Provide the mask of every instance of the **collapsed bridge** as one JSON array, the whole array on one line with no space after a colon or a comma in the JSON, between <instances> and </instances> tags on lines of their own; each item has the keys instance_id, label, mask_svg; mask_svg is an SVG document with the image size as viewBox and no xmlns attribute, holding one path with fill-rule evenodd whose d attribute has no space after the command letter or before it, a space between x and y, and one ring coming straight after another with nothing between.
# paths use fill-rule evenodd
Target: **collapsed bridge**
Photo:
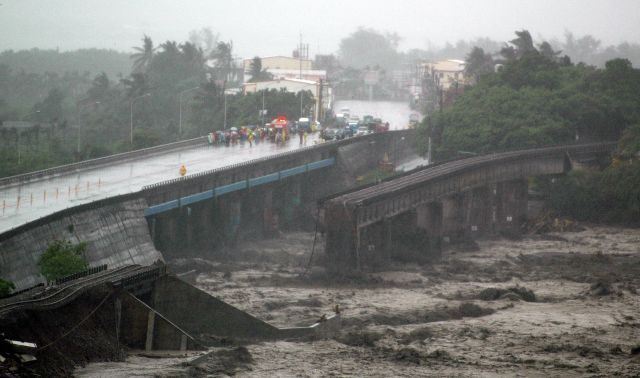
<instances>
[{"instance_id":1,"label":"collapsed bridge","mask_svg":"<svg viewBox=\"0 0 640 378\"><path fill-rule=\"evenodd\" d=\"M335 269L358 269L398 255L398 244L409 238L422 247L423 256L439 253L442 241L479 235L490 232L518 233L527 216L528 178L541 175L556 175L565 173L577 165L611 153L615 149L616 143L607 143L572 145L524 150L484 155L436 164L382 183L327 198L320 203L326 234L326 253Z\"/></svg>"}]
</instances>

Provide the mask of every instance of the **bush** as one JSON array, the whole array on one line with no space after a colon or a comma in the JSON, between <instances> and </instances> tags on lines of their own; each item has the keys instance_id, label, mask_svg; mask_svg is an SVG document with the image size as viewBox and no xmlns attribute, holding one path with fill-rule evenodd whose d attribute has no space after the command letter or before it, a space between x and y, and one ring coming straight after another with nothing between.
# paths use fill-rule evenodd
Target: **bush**
<instances>
[{"instance_id":1,"label":"bush","mask_svg":"<svg viewBox=\"0 0 640 378\"><path fill-rule=\"evenodd\" d=\"M14 288L15 290L15 284L14 286L13 282L0 279L0 297L3 297L9 295Z\"/></svg>"},{"instance_id":2,"label":"bush","mask_svg":"<svg viewBox=\"0 0 640 378\"><path fill-rule=\"evenodd\" d=\"M56 240L49 244L47 249L38 262L41 274L49 281L51 281L71 274L85 270L88 266L83 254L86 248L86 243L82 243L74 244L67 240Z\"/></svg>"}]
</instances>

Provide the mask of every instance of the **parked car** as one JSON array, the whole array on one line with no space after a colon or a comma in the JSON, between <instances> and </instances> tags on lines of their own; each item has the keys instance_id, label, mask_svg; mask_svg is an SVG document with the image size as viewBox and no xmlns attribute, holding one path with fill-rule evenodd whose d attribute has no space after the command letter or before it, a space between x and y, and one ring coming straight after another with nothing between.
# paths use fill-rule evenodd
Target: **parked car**
<instances>
[{"instance_id":1,"label":"parked car","mask_svg":"<svg viewBox=\"0 0 640 378\"><path fill-rule=\"evenodd\" d=\"M340 129L336 129L335 135L335 139L337 140L341 140L346 138L347 136L347 128L338 128Z\"/></svg>"},{"instance_id":2,"label":"parked car","mask_svg":"<svg viewBox=\"0 0 640 378\"><path fill-rule=\"evenodd\" d=\"M336 135L337 129L327 129L323 132L322 137L325 141L334 140L336 139Z\"/></svg>"},{"instance_id":3,"label":"parked car","mask_svg":"<svg viewBox=\"0 0 640 378\"><path fill-rule=\"evenodd\" d=\"M368 127L366 126L360 126L359 128L358 126L358 130L356 135L360 136L361 135L365 135L369 134L370 131Z\"/></svg>"}]
</instances>

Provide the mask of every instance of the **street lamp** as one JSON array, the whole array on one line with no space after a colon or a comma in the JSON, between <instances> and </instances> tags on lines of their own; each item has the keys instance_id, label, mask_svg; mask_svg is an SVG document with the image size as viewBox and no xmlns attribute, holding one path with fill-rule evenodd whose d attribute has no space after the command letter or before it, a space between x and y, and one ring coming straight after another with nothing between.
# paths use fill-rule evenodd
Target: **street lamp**
<instances>
[{"instance_id":1,"label":"street lamp","mask_svg":"<svg viewBox=\"0 0 640 378\"><path fill-rule=\"evenodd\" d=\"M130 142L132 149L133 147L133 105L136 100L146 97L150 97L151 95L150 93L146 93L146 94L136 97L131 100L130 107Z\"/></svg>"},{"instance_id":2,"label":"street lamp","mask_svg":"<svg viewBox=\"0 0 640 378\"><path fill-rule=\"evenodd\" d=\"M196 87L188 89L185 90L179 93L179 139L181 139L182 135L182 95L191 91L197 90L201 87L197 86Z\"/></svg>"},{"instance_id":3,"label":"street lamp","mask_svg":"<svg viewBox=\"0 0 640 378\"><path fill-rule=\"evenodd\" d=\"M81 131L82 117L82 113L81 111L79 119L80 118L78 125L77 136L77 146L76 151L79 159L81 140ZM94 108L101 103L100 101L96 101L91 104L94 105Z\"/></svg>"}]
</instances>

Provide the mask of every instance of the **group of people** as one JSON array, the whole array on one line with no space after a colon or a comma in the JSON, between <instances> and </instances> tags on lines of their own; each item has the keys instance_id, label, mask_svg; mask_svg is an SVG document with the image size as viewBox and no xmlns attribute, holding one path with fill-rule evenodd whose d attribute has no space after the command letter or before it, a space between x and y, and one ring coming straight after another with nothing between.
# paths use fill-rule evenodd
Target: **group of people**
<instances>
[{"instance_id":1,"label":"group of people","mask_svg":"<svg viewBox=\"0 0 640 378\"><path fill-rule=\"evenodd\" d=\"M209 143L216 145L223 145L227 146L239 144L249 143L250 147L263 141L269 137L270 130L267 128L261 128L257 127L255 128L245 127L237 128L233 127L231 129L213 132L208 135Z\"/></svg>"}]
</instances>

